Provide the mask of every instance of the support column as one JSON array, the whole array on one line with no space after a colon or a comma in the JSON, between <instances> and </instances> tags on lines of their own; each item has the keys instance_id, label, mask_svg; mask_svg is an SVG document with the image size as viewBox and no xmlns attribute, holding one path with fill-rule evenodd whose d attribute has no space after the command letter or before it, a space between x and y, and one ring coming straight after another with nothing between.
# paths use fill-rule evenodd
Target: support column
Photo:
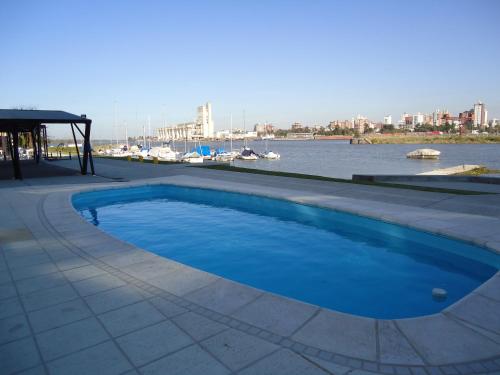
<instances>
[{"instance_id":1,"label":"support column","mask_svg":"<svg viewBox=\"0 0 500 375\"><path fill-rule=\"evenodd\" d=\"M91 130L91 121L87 121L85 124L84 141L84 147L83 162L81 174L86 175L87 173L87 168L88 160L90 159L91 172L94 174L94 170L92 157L91 152L90 136Z\"/></svg>"},{"instance_id":2,"label":"support column","mask_svg":"<svg viewBox=\"0 0 500 375\"><path fill-rule=\"evenodd\" d=\"M36 133L37 142L37 146L36 163L38 164L40 161L42 150L41 131L41 126L42 125L38 124L35 131Z\"/></svg>"},{"instance_id":3,"label":"support column","mask_svg":"<svg viewBox=\"0 0 500 375\"><path fill-rule=\"evenodd\" d=\"M31 140L33 151L33 157L36 162L37 156L36 158L37 152L37 144L36 139L35 128L32 128L30 131Z\"/></svg>"},{"instance_id":4,"label":"support column","mask_svg":"<svg viewBox=\"0 0 500 375\"><path fill-rule=\"evenodd\" d=\"M14 172L14 178L17 179L21 180L22 178L19 157L19 135L17 130L13 129L12 131L13 149L13 156L12 160Z\"/></svg>"},{"instance_id":5,"label":"support column","mask_svg":"<svg viewBox=\"0 0 500 375\"><path fill-rule=\"evenodd\" d=\"M78 147L78 145L74 129L74 126L76 126L76 124L71 123L71 128L74 142L78 159L79 165L80 165L81 173L84 174L83 171L82 160L81 162L80 153ZM77 129L79 129L78 126Z\"/></svg>"}]
</instances>

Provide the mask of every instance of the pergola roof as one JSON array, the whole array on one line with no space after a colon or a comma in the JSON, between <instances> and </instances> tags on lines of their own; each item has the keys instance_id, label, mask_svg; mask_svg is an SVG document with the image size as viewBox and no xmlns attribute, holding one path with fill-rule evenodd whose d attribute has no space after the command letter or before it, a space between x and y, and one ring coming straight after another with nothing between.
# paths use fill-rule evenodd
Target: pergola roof
<instances>
[{"instance_id":1,"label":"pergola roof","mask_svg":"<svg viewBox=\"0 0 500 375\"><path fill-rule=\"evenodd\" d=\"M62 111L54 110L30 110L8 109L0 109L0 129L13 126L20 127L24 125L30 125L44 123L48 124L51 123L59 123L63 124L72 123L80 123L84 124L92 122L91 120L81 116Z\"/></svg>"},{"instance_id":2,"label":"pergola roof","mask_svg":"<svg viewBox=\"0 0 500 375\"><path fill-rule=\"evenodd\" d=\"M63 111L53 110L33 110L11 109L0 109L0 132L6 132L14 170L14 177L17 179L22 179L20 164L19 149L19 133L31 133L32 142L36 161L40 161L42 145L41 133L43 128L46 157L47 157L46 130L45 124L70 124L78 158L82 174L87 174L87 165L89 161L92 172L94 175L94 169L90 141L91 120L84 115L80 116ZM83 157L81 159L76 139L75 127L84 138ZM85 128L83 132L77 124L84 124Z\"/></svg>"}]
</instances>

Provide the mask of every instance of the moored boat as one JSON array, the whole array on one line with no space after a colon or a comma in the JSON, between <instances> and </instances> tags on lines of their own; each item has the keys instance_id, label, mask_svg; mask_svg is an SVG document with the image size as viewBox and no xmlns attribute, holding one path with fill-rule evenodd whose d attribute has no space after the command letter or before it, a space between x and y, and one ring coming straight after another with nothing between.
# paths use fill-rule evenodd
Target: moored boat
<instances>
[{"instance_id":1,"label":"moored boat","mask_svg":"<svg viewBox=\"0 0 500 375\"><path fill-rule=\"evenodd\" d=\"M244 148L238 158L242 160L247 160L251 161L259 159L259 155L249 148Z\"/></svg>"},{"instance_id":2,"label":"moored boat","mask_svg":"<svg viewBox=\"0 0 500 375\"><path fill-rule=\"evenodd\" d=\"M440 155L441 152L437 150L431 149L418 149L413 151L406 154L407 159L408 158L417 159L438 159Z\"/></svg>"}]
</instances>

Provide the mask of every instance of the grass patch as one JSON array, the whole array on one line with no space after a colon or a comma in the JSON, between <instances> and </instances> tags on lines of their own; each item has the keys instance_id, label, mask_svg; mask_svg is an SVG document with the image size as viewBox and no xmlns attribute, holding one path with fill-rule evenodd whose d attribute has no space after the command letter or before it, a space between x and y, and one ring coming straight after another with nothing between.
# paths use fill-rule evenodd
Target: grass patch
<instances>
[{"instance_id":1,"label":"grass patch","mask_svg":"<svg viewBox=\"0 0 500 375\"><path fill-rule=\"evenodd\" d=\"M481 166L481 167L470 170L465 172L461 172L453 175L466 176L480 176L486 174L500 174L500 170L494 169L490 169L484 166Z\"/></svg>"},{"instance_id":2,"label":"grass patch","mask_svg":"<svg viewBox=\"0 0 500 375\"><path fill-rule=\"evenodd\" d=\"M220 170L234 172L256 174L273 176L297 178L302 179L325 181L332 182L374 186L412 190L420 191L452 194L461 195L480 195L491 194L493 193L454 189L438 188L422 186L411 185L392 183L361 181L354 181L349 179L345 179L321 176L288 172L283 172L257 169L237 167L226 165L213 165L209 166L195 166L201 168Z\"/></svg>"}]
</instances>

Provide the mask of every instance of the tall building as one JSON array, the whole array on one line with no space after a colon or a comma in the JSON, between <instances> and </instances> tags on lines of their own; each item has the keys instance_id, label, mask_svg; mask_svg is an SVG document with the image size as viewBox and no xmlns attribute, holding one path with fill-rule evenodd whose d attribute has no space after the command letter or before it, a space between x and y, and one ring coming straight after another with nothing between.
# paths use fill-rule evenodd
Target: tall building
<instances>
[{"instance_id":1,"label":"tall building","mask_svg":"<svg viewBox=\"0 0 500 375\"><path fill-rule=\"evenodd\" d=\"M212 118L212 114L211 103L207 102L206 104L198 107L197 112L198 115L196 124L201 127L201 131L203 138L213 138L214 134L214 124Z\"/></svg>"},{"instance_id":2,"label":"tall building","mask_svg":"<svg viewBox=\"0 0 500 375\"><path fill-rule=\"evenodd\" d=\"M209 139L214 137L214 124L212 118L212 111L210 102L198 107L197 110L197 117L196 122L190 122L178 124L173 126L165 127L157 129L157 135L159 140L169 141L172 140L182 140L205 139Z\"/></svg>"},{"instance_id":3,"label":"tall building","mask_svg":"<svg viewBox=\"0 0 500 375\"><path fill-rule=\"evenodd\" d=\"M388 115L384 117L383 120L384 125L389 125L393 124L392 121L392 115Z\"/></svg>"},{"instance_id":4,"label":"tall building","mask_svg":"<svg viewBox=\"0 0 500 375\"><path fill-rule=\"evenodd\" d=\"M417 115L413 115L412 124L413 125L424 124L424 115L419 112Z\"/></svg>"},{"instance_id":5,"label":"tall building","mask_svg":"<svg viewBox=\"0 0 500 375\"><path fill-rule=\"evenodd\" d=\"M485 126L487 125L487 111L485 105L485 104L480 101L478 103L474 104L474 118L473 123L474 127Z\"/></svg>"}]
</instances>

